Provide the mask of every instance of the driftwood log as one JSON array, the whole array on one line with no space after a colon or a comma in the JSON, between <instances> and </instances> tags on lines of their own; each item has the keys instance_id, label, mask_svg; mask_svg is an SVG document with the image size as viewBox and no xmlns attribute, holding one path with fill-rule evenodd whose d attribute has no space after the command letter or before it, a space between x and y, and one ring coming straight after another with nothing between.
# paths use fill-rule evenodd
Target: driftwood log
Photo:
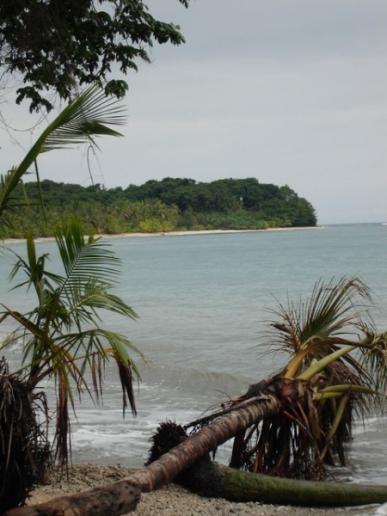
<instances>
[{"instance_id":1,"label":"driftwood log","mask_svg":"<svg viewBox=\"0 0 387 516\"><path fill-rule=\"evenodd\" d=\"M141 497L141 491L139 486L129 480L123 480L107 486L90 490L85 492L53 499L48 502L34 506L9 510L6 514L12 516L21 514L24 516L46 516L50 515L61 516L80 516L87 515L110 516L123 514L134 511Z\"/></svg>"}]
</instances>

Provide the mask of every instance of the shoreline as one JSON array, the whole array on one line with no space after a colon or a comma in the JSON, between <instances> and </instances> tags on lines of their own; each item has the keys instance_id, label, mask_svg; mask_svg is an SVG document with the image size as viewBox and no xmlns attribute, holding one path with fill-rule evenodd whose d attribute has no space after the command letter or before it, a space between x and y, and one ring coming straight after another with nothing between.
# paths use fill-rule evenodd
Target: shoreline
<instances>
[{"instance_id":1,"label":"shoreline","mask_svg":"<svg viewBox=\"0 0 387 516\"><path fill-rule=\"evenodd\" d=\"M231 502L221 498L205 498L195 494L176 484L171 484L151 493L143 493L136 510L132 514L139 516L178 516L182 515L193 516L199 515L206 516L225 516L230 514L242 516L279 516L286 514L293 516L303 516L314 515L318 516L351 515L362 516L373 514L378 506L339 508L313 508L263 504L256 502ZM58 467L53 469L46 484L36 487L26 505L42 503L57 497L77 493L121 480L135 470L134 468L126 468L118 464L113 465L79 464L70 467L68 477L60 475Z\"/></svg>"},{"instance_id":2,"label":"shoreline","mask_svg":"<svg viewBox=\"0 0 387 516\"><path fill-rule=\"evenodd\" d=\"M325 229L327 226L302 226L298 227L282 227L262 229L220 229L198 230L188 230L164 232L147 233L133 232L110 234L97 234L94 236L110 239L140 238L163 237L195 236L246 233L277 232L287 232L307 230ZM27 242L25 238L7 238L2 240L2 243L6 245L19 244ZM42 243L54 241L56 237L50 236L52 237L39 237L35 238L35 243Z\"/></svg>"}]
</instances>

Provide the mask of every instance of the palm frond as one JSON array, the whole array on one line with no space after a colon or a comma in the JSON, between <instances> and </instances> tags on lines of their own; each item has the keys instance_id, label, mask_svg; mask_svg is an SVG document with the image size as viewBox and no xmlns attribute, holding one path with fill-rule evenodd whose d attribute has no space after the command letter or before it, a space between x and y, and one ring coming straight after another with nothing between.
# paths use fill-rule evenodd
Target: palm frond
<instances>
[{"instance_id":1,"label":"palm frond","mask_svg":"<svg viewBox=\"0 0 387 516\"><path fill-rule=\"evenodd\" d=\"M355 345L362 335L362 321L361 316L368 317L367 310L370 304L370 296L369 291L365 284L357 278L343 278L338 281L332 280L327 283L321 281L317 282L310 297L306 299L300 299L298 303L289 302L287 306L281 305L275 313L280 319L271 325L276 332L272 334L271 343L292 354L293 358L287 367L286 377L290 378L295 377L302 365L310 363L313 359L320 360L325 356L336 351L338 346Z\"/></svg>"},{"instance_id":2,"label":"palm frond","mask_svg":"<svg viewBox=\"0 0 387 516\"><path fill-rule=\"evenodd\" d=\"M39 338L44 338L44 333L42 329L32 321L19 312L11 309L3 304L1 305L5 310L5 315L12 317L15 320L26 330L36 337Z\"/></svg>"},{"instance_id":3,"label":"palm frond","mask_svg":"<svg viewBox=\"0 0 387 516\"><path fill-rule=\"evenodd\" d=\"M90 284L85 287L84 296L81 298L80 303L82 307L89 307L94 310L98 309L110 311L130 318L134 320L138 318L137 313L119 297L106 291L106 289L102 289L94 284Z\"/></svg>"},{"instance_id":4,"label":"palm frond","mask_svg":"<svg viewBox=\"0 0 387 516\"><path fill-rule=\"evenodd\" d=\"M65 273L61 287L62 291L71 292L72 288L81 289L93 282L110 287L116 280L120 271L120 261L110 248L110 244L101 240L100 238L84 237L81 224L77 220L72 220L58 229L55 236Z\"/></svg>"},{"instance_id":5,"label":"palm frond","mask_svg":"<svg viewBox=\"0 0 387 516\"><path fill-rule=\"evenodd\" d=\"M323 339L328 337L341 335L348 332L348 326L359 319L358 308L364 310L365 300L370 301L370 296L368 287L358 278L343 278L336 283L333 278L329 284L318 283L315 287L310 300L305 306L304 326L302 330L301 340L307 343L309 339L318 338ZM362 303L355 303L358 298Z\"/></svg>"},{"instance_id":6,"label":"palm frond","mask_svg":"<svg viewBox=\"0 0 387 516\"><path fill-rule=\"evenodd\" d=\"M10 248L11 252L17 259L9 274L9 279L12 280L22 271L26 277L25 281L14 286L13 290L22 286L27 286L28 289L33 286L39 299L42 297L43 289L48 288L52 290L49 279L57 279L57 275L47 272L45 265L49 254L45 252L42 256L37 256L35 243L31 234L28 234L26 240L27 257L25 259Z\"/></svg>"},{"instance_id":7,"label":"palm frond","mask_svg":"<svg viewBox=\"0 0 387 516\"><path fill-rule=\"evenodd\" d=\"M40 154L51 150L67 148L76 145L87 143L95 145L94 137L103 135L118 136L122 134L107 126L124 124L125 118L122 106L116 100L108 99L102 89L95 85L84 91L69 104L49 125L41 134L18 166L1 176L0 185L0 218L12 205L12 195L20 181Z\"/></svg>"},{"instance_id":8,"label":"palm frond","mask_svg":"<svg viewBox=\"0 0 387 516\"><path fill-rule=\"evenodd\" d=\"M55 340L60 349L65 349L72 355L74 364L78 361L82 363L79 367L80 374L79 379L84 387L84 377L83 373L87 367L91 367L94 391L97 395L97 400L102 390L102 365L111 358L116 362L118 369L123 395L123 409L124 415L128 402L134 415L136 412L136 408L133 390L133 376L140 380L140 374L136 362L133 360L129 351L133 352L144 361L146 359L138 348L126 337L119 333L100 328L95 328L85 331L61 335ZM96 379L97 375L100 379L98 383ZM99 357L98 361L95 357Z\"/></svg>"},{"instance_id":9,"label":"palm frond","mask_svg":"<svg viewBox=\"0 0 387 516\"><path fill-rule=\"evenodd\" d=\"M363 367L367 369L373 380L373 384L376 390L386 392L387 386L387 332L377 333L372 327L363 325L363 331L365 332L367 345L360 348L362 354L362 358L361 362Z\"/></svg>"}]
</instances>

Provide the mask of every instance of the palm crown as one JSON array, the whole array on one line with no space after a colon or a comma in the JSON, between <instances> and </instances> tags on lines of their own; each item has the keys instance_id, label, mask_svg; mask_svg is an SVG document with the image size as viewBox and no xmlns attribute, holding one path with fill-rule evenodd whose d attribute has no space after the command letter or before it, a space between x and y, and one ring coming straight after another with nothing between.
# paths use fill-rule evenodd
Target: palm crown
<instances>
[{"instance_id":1,"label":"palm crown","mask_svg":"<svg viewBox=\"0 0 387 516\"><path fill-rule=\"evenodd\" d=\"M11 317L19 323L19 330L15 332L13 338L6 341L5 346L22 336L24 353L24 371L32 388L36 387L44 378L54 378L57 393L56 440L58 458L66 462L68 455L69 425L69 408L73 403L74 389L79 395L86 391L94 400L98 400L103 390L103 374L105 363L112 359L117 365L123 393L123 409L130 405L132 412L136 412L132 383L134 375L138 377L138 369L129 352L142 356L125 335L104 328L101 311L113 312L127 318L136 319L136 314L123 300L111 292L119 270L119 259L115 256L107 243L98 239L84 237L80 226L75 220L58 229L56 236L56 242L63 267L63 274L51 273L46 266L48 254L37 255L35 244L32 238L27 239L27 259L19 256L11 273L12 278L22 273L24 277L17 287L33 288L38 303L29 313L23 314L3 305L2 318ZM87 377L88 373L92 384L90 389Z\"/></svg>"}]
</instances>

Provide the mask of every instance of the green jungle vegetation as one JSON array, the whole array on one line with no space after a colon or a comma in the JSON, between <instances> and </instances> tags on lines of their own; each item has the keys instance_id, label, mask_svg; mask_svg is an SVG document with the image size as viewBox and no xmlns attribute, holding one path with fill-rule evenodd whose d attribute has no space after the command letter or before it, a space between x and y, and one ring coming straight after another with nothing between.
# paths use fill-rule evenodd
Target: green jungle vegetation
<instances>
[{"instance_id":1,"label":"green jungle vegetation","mask_svg":"<svg viewBox=\"0 0 387 516\"><path fill-rule=\"evenodd\" d=\"M165 232L177 230L226 229L263 229L275 227L290 227L315 226L317 220L313 206L305 199L298 196L290 187L259 183L256 178L238 179L222 179L207 183L197 182L192 179L166 178L160 181L151 180L139 186L129 185L126 189L121 187L106 189L98 184L87 187L74 184L57 183L50 180L20 184L14 195L14 210L11 224L0 229L0 237L23 237L28 233L37 236L52 236L59 224L74 216L81 221L86 232L97 234L112 234L128 232Z\"/></svg>"}]
</instances>

